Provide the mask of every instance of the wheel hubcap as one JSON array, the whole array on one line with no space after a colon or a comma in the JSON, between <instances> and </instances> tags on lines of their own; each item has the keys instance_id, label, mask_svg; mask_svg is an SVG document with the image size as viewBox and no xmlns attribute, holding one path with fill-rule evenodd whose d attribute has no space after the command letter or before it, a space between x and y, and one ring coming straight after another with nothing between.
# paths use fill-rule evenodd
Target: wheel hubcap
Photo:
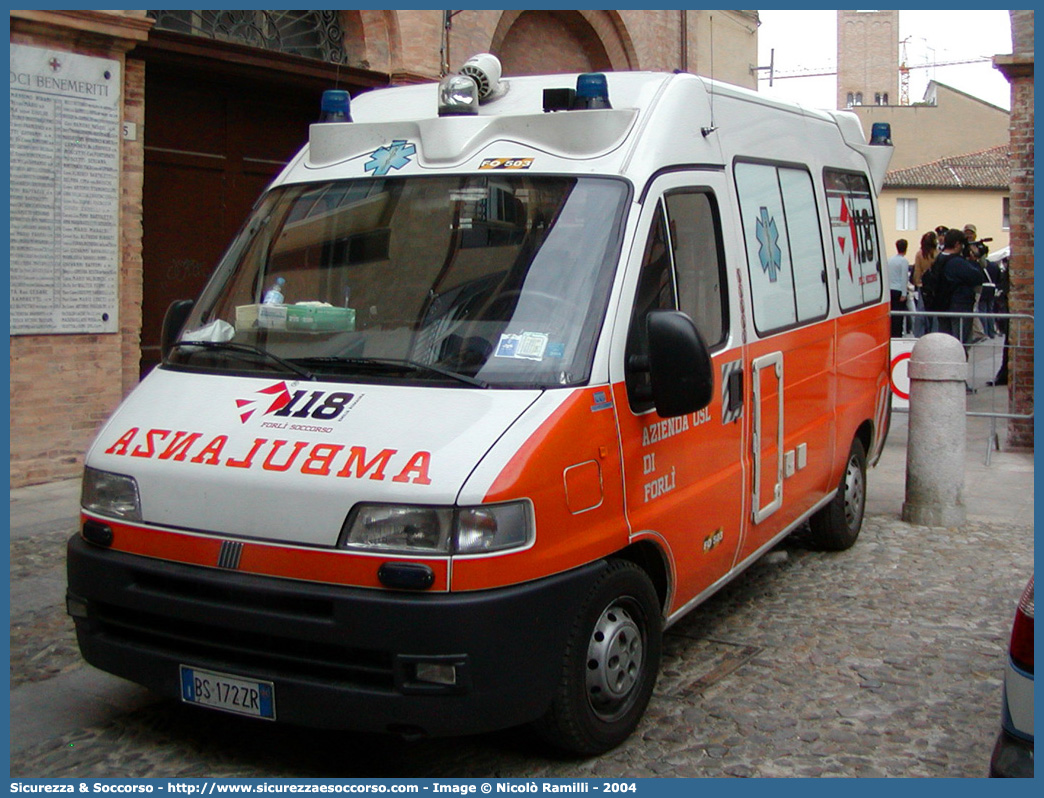
<instances>
[{"instance_id":1,"label":"wheel hubcap","mask_svg":"<svg viewBox=\"0 0 1044 798\"><path fill-rule=\"evenodd\" d=\"M587 651L587 674L586 683L589 702L596 713L606 719L611 719L625 711L642 674L644 659L643 635L639 626L626 609L615 603L605 609L595 626Z\"/></svg>"},{"instance_id":2,"label":"wheel hubcap","mask_svg":"<svg viewBox=\"0 0 1044 798\"><path fill-rule=\"evenodd\" d=\"M853 458L849 461L846 475L845 512L846 521L850 529L856 529L860 525L864 506L864 477L857 461Z\"/></svg>"}]
</instances>

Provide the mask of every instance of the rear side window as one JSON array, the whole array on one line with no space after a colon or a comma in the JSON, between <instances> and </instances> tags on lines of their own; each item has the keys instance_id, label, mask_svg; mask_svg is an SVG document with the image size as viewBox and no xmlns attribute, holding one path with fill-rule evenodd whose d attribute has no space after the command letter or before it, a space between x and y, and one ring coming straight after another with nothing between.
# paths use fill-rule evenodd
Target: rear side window
<instances>
[{"instance_id":1,"label":"rear side window","mask_svg":"<svg viewBox=\"0 0 1044 798\"><path fill-rule=\"evenodd\" d=\"M882 295L880 248L877 232L877 225L869 182L865 175L834 169L824 169L824 182L831 221L832 238L837 271L839 302L842 310L846 311L879 301Z\"/></svg>"},{"instance_id":2,"label":"rear side window","mask_svg":"<svg viewBox=\"0 0 1044 798\"><path fill-rule=\"evenodd\" d=\"M774 164L738 162L734 170L740 204L750 277L755 326L760 335L824 318L829 310L826 267L819 217L811 175L805 169Z\"/></svg>"}]
</instances>

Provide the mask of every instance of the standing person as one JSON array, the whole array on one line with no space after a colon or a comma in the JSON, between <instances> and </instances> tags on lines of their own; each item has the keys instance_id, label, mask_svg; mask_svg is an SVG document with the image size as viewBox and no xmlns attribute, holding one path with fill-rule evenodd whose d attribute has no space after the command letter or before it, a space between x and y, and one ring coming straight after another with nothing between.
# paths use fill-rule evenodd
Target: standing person
<instances>
[{"instance_id":1,"label":"standing person","mask_svg":"<svg viewBox=\"0 0 1044 798\"><path fill-rule=\"evenodd\" d=\"M938 254L938 238L935 232L931 230L922 235L919 248L915 254L911 281L915 289L913 293L916 310L923 314L926 308L922 287L924 273L930 268ZM914 318L914 336L919 338L925 334L936 329L935 319L922 315Z\"/></svg>"},{"instance_id":2,"label":"standing person","mask_svg":"<svg viewBox=\"0 0 1044 798\"><path fill-rule=\"evenodd\" d=\"M987 259L984 267L987 277L982 287L977 307L979 312L985 314L994 314L999 312L997 294L1001 279L1000 265ZM1000 335L1000 331L993 315L985 315L980 317L986 337L991 339Z\"/></svg>"},{"instance_id":3,"label":"standing person","mask_svg":"<svg viewBox=\"0 0 1044 798\"><path fill-rule=\"evenodd\" d=\"M967 240L962 230L950 229L945 234L942 251L931 268L937 275L936 303L952 313L974 313L977 290L985 280L985 272L977 265L971 263L961 255ZM939 320L940 332L950 333L968 346L972 337L972 316L965 318L944 317Z\"/></svg>"},{"instance_id":4,"label":"standing person","mask_svg":"<svg viewBox=\"0 0 1044 798\"><path fill-rule=\"evenodd\" d=\"M967 224L963 229L966 240L964 257L971 262L977 264L984 269L987 260L988 249L984 243L993 239L977 240L977 230L976 226L972 224Z\"/></svg>"},{"instance_id":5,"label":"standing person","mask_svg":"<svg viewBox=\"0 0 1044 798\"><path fill-rule=\"evenodd\" d=\"M997 313L1005 314L1009 312L1008 292L1009 288L1009 257L1004 257L998 263L992 264L997 267L999 276L995 280L996 286L995 309ZM994 379L986 384L1003 386L1008 384L1008 365L1011 342L1009 336L1009 320L1005 318L997 319L997 332L1004 338L1002 362Z\"/></svg>"},{"instance_id":6,"label":"standing person","mask_svg":"<svg viewBox=\"0 0 1044 798\"><path fill-rule=\"evenodd\" d=\"M977 297L976 308L979 313L992 314L995 294L995 281L990 273L989 262L986 256L988 251L985 243L977 240L977 228L972 224L966 224L963 230L967 239L964 256L970 262L977 265L986 272L987 278ZM985 338L994 338L995 328L994 320L989 317L976 317L975 322L975 332Z\"/></svg>"},{"instance_id":7,"label":"standing person","mask_svg":"<svg viewBox=\"0 0 1044 798\"><path fill-rule=\"evenodd\" d=\"M999 314L1009 314L1009 303L1008 294L1010 286L1010 275L1009 271L1010 255L1001 258L993 264L997 269L995 281L995 298L994 302L995 312ZM1000 336L1007 337L1009 333L1009 319L1002 318L997 320L997 329Z\"/></svg>"},{"instance_id":8,"label":"standing person","mask_svg":"<svg viewBox=\"0 0 1044 798\"><path fill-rule=\"evenodd\" d=\"M910 265L906 258L908 243L906 239L900 239L895 243L897 254L891 257L888 262L888 269L891 294L891 337L900 339L903 335L903 317L895 315L895 311L901 311L905 310Z\"/></svg>"},{"instance_id":9,"label":"standing person","mask_svg":"<svg viewBox=\"0 0 1044 798\"><path fill-rule=\"evenodd\" d=\"M922 274L922 293L926 310L930 312L944 312L948 310L949 298L946 288L936 276L940 272L932 268L942 248L945 235L949 228L941 225L935 228L937 242L936 249L936 255L928 269ZM940 331L941 320L934 315L931 319L932 331Z\"/></svg>"}]
</instances>

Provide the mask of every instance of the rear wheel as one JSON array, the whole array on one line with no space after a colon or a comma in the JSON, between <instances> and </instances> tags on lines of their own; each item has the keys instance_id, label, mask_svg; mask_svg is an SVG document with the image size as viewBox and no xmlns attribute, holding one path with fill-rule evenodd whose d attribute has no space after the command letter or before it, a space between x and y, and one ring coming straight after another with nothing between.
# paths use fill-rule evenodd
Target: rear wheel
<instances>
[{"instance_id":1,"label":"rear wheel","mask_svg":"<svg viewBox=\"0 0 1044 798\"><path fill-rule=\"evenodd\" d=\"M658 597L648 576L630 561L610 560L608 568L593 588L574 624L563 660L559 684L551 708L535 725L539 734L554 746L570 753L589 755L599 754L618 746L633 732L645 711L657 677L661 653L662 629Z\"/></svg>"},{"instance_id":2,"label":"rear wheel","mask_svg":"<svg viewBox=\"0 0 1044 798\"><path fill-rule=\"evenodd\" d=\"M850 548L859 536L864 514L866 498L866 457L863 445L857 437L853 441L837 492L831 502L815 513L810 519L811 541L817 548L833 551L840 551Z\"/></svg>"}]
</instances>

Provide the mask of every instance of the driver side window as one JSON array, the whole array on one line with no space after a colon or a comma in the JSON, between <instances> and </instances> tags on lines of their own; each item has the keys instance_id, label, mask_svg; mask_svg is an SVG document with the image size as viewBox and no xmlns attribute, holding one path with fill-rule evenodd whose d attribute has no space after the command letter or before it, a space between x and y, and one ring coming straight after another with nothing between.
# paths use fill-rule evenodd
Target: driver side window
<instances>
[{"instance_id":1,"label":"driver side window","mask_svg":"<svg viewBox=\"0 0 1044 798\"><path fill-rule=\"evenodd\" d=\"M629 330L626 353L626 381L630 407L637 414L653 408L649 370L638 365L648 356L646 317L650 311L660 309L683 311L692 318L704 339L712 347L724 341L727 328L727 306L719 218L713 194L706 190L682 189L668 192L658 204L645 249Z\"/></svg>"},{"instance_id":2,"label":"driver side window","mask_svg":"<svg viewBox=\"0 0 1044 798\"><path fill-rule=\"evenodd\" d=\"M629 328L626 352L626 382L631 409L636 413L645 412L653 407L650 377L647 369L630 367L634 358L642 359L648 357L648 342L646 318L650 311L661 309L673 310L677 308L675 284L666 222L663 205L659 202L645 250Z\"/></svg>"}]
</instances>

